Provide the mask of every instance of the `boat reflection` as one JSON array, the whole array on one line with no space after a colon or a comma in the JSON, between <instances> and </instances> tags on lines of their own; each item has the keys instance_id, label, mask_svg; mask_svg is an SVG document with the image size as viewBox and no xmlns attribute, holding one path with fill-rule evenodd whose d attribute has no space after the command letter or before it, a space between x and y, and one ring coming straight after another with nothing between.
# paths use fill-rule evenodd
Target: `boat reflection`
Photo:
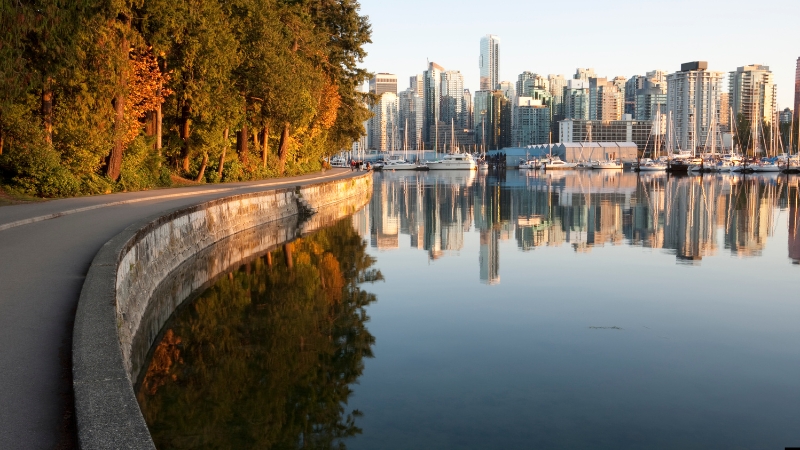
<instances>
[{"instance_id":1,"label":"boat reflection","mask_svg":"<svg viewBox=\"0 0 800 450\"><path fill-rule=\"evenodd\" d=\"M569 172L509 171L498 176L479 174L473 179L461 174L436 174L450 176L444 178L424 173L377 174L371 206L354 218L375 249L389 250L401 247L401 236L410 236L410 247L426 251L431 261L464 248L465 235L472 230L479 233L480 280L490 285L499 282L499 242L514 239L520 251L530 251L539 247L569 245L577 252L590 252L593 248L608 245L625 245L659 249L675 255L678 264L698 264L706 257L723 254L745 257L760 256L775 230L778 211L788 209L790 217L789 258L800 261L800 240L798 236L797 177L738 175L670 176L664 173L625 173L617 171L581 171Z\"/></svg>"}]
</instances>

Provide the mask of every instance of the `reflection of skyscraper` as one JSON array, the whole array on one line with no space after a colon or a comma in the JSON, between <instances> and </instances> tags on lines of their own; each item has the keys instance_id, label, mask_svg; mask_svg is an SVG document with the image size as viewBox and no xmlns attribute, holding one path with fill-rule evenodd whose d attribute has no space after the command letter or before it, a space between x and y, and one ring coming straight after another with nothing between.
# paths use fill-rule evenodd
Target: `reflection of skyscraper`
<instances>
[{"instance_id":1,"label":"reflection of skyscraper","mask_svg":"<svg viewBox=\"0 0 800 450\"><path fill-rule=\"evenodd\" d=\"M480 252L479 256L480 274L480 281L486 284L497 284L500 282L499 269L499 246L498 233L494 230L480 230Z\"/></svg>"},{"instance_id":2,"label":"reflection of skyscraper","mask_svg":"<svg viewBox=\"0 0 800 450\"><path fill-rule=\"evenodd\" d=\"M397 192L399 186L387 183L380 183L375 185L373 193L373 198L378 200L370 202L370 215L372 219L371 236L371 245L379 249L394 249L399 247L400 220L398 211Z\"/></svg>"},{"instance_id":3,"label":"reflection of skyscraper","mask_svg":"<svg viewBox=\"0 0 800 450\"><path fill-rule=\"evenodd\" d=\"M800 264L800 204L800 196L796 187L789 199L789 231L788 242L789 258L792 259L795 264Z\"/></svg>"}]
</instances>

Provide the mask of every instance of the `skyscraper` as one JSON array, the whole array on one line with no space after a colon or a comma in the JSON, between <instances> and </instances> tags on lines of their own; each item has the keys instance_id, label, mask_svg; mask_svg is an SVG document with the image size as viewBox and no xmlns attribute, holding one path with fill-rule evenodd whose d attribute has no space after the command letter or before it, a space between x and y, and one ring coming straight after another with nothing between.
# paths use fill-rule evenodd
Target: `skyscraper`
<instances>
[{"instance_id":1,"label":"skyscraper","mask_svg":"<svg viewBox=\"0 0 800 450\"><path fill-rule=\"evenodd\" d=\"M373 107L373 116L370 120L369 128L370 132L369 147L373 149L384 150L392 150L399 149L398 142L398 99L397 95L391 92L386 92L381 95L379 99Z\"/></svg>"},{"instance_id":2,"label":"skyscraper","mask_svg":"<svg viewBox=\"0 0 800 450\"><path fill-rule=\"evenodd\" d=\"M422 73L415 75L410 77L410 87L421 99L424 95L424 78Z\"/></svg>"},{"instance_id":3,"label":"skyscraper","mask_svg":"<svg viewBox=\"0 0 800 450\"><path fill-rule=\"evenodd\" d=\"M760 127L765 123L773 123L777 91L773 79L773 75L768 66L756 64L736 68L738 69L729 73L729 101L735 118L742 116L746 123ZM759 127L759 135L763 137L763 132Z\"/></svg>"},{"instance_id":4,"label":"skyscraper","mask_svg":"<svg viewBox=\"0 0 800 450\"><path fill-rule=\"evenodd\" d=\"M587 81L591 78L596 78L596 74L593 68L577 68L573 79Z\"/></svg>"},{"instance_id":5,"label":"skyscraper","mask_svg":"<svg viewBox=\"0 0 800 450\"><path fill-rule=\"evenodd\" d=\"M449 70L442 73L441 78L441 104L440 109L441 113L440 120L447 125L453 124L458 127L461 127L463 110L463 97L464 93L463 82L463 77L459 70Z\"/></svg>"},{"instance_id":6,"label":"skyscraper","mask_svg":"<svg viewBox=\"0 0 800 450\"><path fill-rule=\"evenodd\" d=\"M480 90L492 90L496 89L499 82L499 37L490 34L481 38L480 45L480 57L479 61L480 75Z\"/></svg>"},{"instance_id":7,"label":"skyscraper","mask_svg":"<svg viewBox=\"0 0 800 450\"><path fill-rule=\"evenodd\" d=\"M718 116L723 73L707 71L708 64L704 60L681 64L681 70L667 76L667 111L672 121L672 125L667 127L668 142L682 150L691 150L702 147L707 143L712 121L718 123Z\"/></svg>"},{"instance_id":8,"label":"skyscraper","mask_svg":"<svg viewBox=\"0 0 800 450\"><path fill-rule=\"evenodd\" d=\"M378 95L388 92L395 94L397 94L397 76L393 74L383 73L375 74L377 75L369 80L369 92Z\"/></svg>"},{"instance_id":9,"label":"skyscraper","mask_svg":"<svg viewBox=\"0 0 800 450\"><path fill-rule=\"evenodd\" d=\"M578 79L568 80L563 92L563 114L565 119L589 119L589 109L590 105L589 90L589 82Z\"/></svg>"},{"instance_id":10,"label":"skyscraper","mask_svg":"<svg viewBox=\"0 0 800 450\"><path fill-rule=\"evenodd\" d=\"M462 128L466 130L473 130L473 105L472 96L469 89L464 89L462 98L463 102L462 107Z\"/></svg>"},{"instance_id":11,"label":"skyscraper","mask_svg":"<svg viewBox=\"0 0 800 450\"><path fill-rule=\"evenodd\" d=\"M398 94L399 108L399 130L400 128L399 138L401 145L406 144L408 149L413 150L418 149L422 137L423 115L423 103L422 98L411 88L408 89Z\"/></svg>"},{"instance_id":12,"label":"skyscraper","mask_svg":"<svg viewBox=\"0 0 800 450\"><path fill-rule=\"evenodd\" d=\"M795 116L800 116L800 57L798 57L796 64L795 86L794 107L794 112Z\"/></svg>"},{"instance_id":13,"label":"skyscraper","mask_svg":"<svg viewBox=\"0 0 800 450\"><path fill-rule=\"evenodd\" d=\"M427 70L423 73L424 87L423 85L424 93L423 97L424 107L423 138L428 148L436 144L434 135L440 117L441 93L441 79L444 68L433 62L429 62Z\"/></svg>"},{"instance_id":14,"label":"skyscraper","mask_svg":"<svg viewBox=\"0 0 800 450\"><path fill-rule=\"evenodd\" d=\"M491 91L485 90L479 90L481 91L476 91L473 97L473 124L475 131L475 143L480 146L488 145L488 140L484 140L486 135L485 131L489 129L489 112Z\"/></svg>"}]
</instances>

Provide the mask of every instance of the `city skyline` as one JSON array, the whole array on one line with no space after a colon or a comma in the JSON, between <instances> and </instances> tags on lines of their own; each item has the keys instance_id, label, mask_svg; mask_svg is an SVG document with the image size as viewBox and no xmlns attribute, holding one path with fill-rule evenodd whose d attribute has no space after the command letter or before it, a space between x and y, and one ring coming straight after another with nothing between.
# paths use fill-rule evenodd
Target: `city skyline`
<instances>
[{"instance_id":1,"label":"city skyline","mask_svg":"<svg viewBox=\"0 0 800 450\"><path fill-rule=\"evenodd\" d=\"M480 38L492 33L500 38L499 80L515 82L518 74L528 70L541 75L562 74L570 78L577 67L592 67L599 76L610 80L617 76L631 77L655 69L676 72L682 63L699 60L708 61L710 70L728 73L744 65L759 64L770 66L778 89L779 108L793 107L796 62L800 52L800 47L794 46L792 18L800 16L800 3L787 0L765 0L756 11L746 7L749 3L739 0L726 3L675 1L657 12L658 21L652 20L654 12L642 6L642 2L622 1L612 5L599 5L583 0L576 0L567 11L548 5L536 6L537 15L546 15L549 20L537 21L534 34L529 20L510 14L479 14L478 2L441 2L425 5L426 15L413 14L417 0L399 4L362 0L361 13L369 16L373 30L373 43L366 47L368 54L363 64L369 71L395 73L401 81L424 70L428 61L435 62L448 70L460 70L464 77L464 87L474 92L479 90ZM623 35L597 39L593 24L623 21L630 40ZM500 13L530 9L531 5L514 0L492 4ZM570 24L565 34L564 22L567 18ZM771 39L754 39L753 36L769 36ZM658 45L668 38L671 45ZM576 9L586 13L575 16ZM728 91L726 79L722 91ZM396 39L400 32L404 39Z\"/></svg>"}]
</instances>

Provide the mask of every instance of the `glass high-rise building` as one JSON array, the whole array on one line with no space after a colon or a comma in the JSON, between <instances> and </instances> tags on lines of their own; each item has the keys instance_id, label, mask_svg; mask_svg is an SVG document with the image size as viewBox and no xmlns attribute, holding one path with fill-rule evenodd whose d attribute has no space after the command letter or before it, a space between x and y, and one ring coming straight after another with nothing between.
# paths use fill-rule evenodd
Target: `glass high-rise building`
<instances>
[{"instance_id":1,"label":"glass high-rise building","mask_svg":"<svg viewBox=\"0 0 800 450\"><path fill-rule=\"evenodd\" d=\"M423 89L424 93L423 97L424 109L423 138L428 148L438 144L435 131L441 116L440 112L441 100L441 81L444 68L433 62L429 62L428 69L423 74Z\"/></svg>"},{"instance_id":2,"label":"glass high-rise building","mask_svg":"<svg viewBox=\"0 0 800 450\"><path fill-rule=\"evenodd\" d=\"M796 65L795 87L794 106L794 113L796 117L800 115L800 57L798 57Z\"/></svg>"},{"instance_id":3,"label":"glass high-rise building","mask_svg":"<svg viewBox=\"0 0 800 450\"><path fill-rule=\"evenodd\" d=\"M456 70L449 70L442 73L441 78L441 102L440 109L441 113L440 120L448 125L453 125L460 128L463 121L463 107L464 83L462 74Z\"/></svg>"},{"instance_id":4,"label":"glass high-rise building","mask_svg":"<svg viewBox=\"0 0 800 450\"><path fill-rule=\"evenodd\" d=\"M480 57L479 61L480 73L480 90L485 90L489 91L497 89L499 81L499 37L490 34L481 38L480 47Z\"/></svg>"}]
</instances>

